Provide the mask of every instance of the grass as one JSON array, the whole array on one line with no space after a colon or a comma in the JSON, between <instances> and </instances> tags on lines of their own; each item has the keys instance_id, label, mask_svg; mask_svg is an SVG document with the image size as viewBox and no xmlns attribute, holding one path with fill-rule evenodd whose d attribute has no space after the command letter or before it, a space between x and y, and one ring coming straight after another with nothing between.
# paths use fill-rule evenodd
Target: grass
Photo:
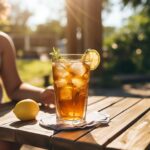
<instances>
[{"instance_id":1,"label":"grass","mask_svg":"<svg viewBox=\"0 0 150 150\"><path fill-rule=\"evenodd\" d=\"M43 87L44 85L44 76L52 74L51 73L51 63L48 61L32 60L17 60L16 62L17 64L17 68L20 76L23 82L26 82L39 87ZM3 88L4 93L3 94L3 100L5 101L9 101L9 99L6 94L6 93ZM49 80L51 83L51 76Z\"/></svg>"},{"instance_id":2,"label":"grass","mask_svg":"<svg viewBox=\"0 0 150 150\"><path fill-rule=\"evenodd\" d=\"M51 73L51 63L48 61L32 60L17 60L17 66L19 74L21 78L24 82L27 82L33 85L42 87L44 83L44 76L46 75L50 75Z\"/></svg>"}]
</instances>

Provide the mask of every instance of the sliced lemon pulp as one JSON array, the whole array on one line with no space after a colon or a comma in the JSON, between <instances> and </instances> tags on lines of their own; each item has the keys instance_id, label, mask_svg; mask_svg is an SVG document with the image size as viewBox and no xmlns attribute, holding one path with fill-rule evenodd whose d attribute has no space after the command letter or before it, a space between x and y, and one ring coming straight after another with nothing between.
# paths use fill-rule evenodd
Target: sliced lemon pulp
<instances>
[{"instance_id":1,"label":"sliced lemon pulp","mask_svg":"<svg viewBox=\"0 0 150 150\"><path fill-rule=\"evenodd\" d=\"M100 55L97 50L93 49L87 49L84 54L82 59L85 61L89 62L90 64L90 70L95 70L98 66L100 63Z\"/></svg>"}]
</instances>

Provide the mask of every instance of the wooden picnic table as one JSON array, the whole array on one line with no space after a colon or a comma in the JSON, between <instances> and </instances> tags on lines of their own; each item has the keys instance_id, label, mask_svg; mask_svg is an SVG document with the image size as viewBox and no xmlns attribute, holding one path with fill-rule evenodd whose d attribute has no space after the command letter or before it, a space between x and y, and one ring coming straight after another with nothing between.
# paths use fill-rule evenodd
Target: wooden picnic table
<instances>
[{"instance_id":1,"label":"wooden picnic table","mask_svg":"<svg viewBox=\"0 0 150 150\"><path fill-rule=\"evenodd\" d=\"M24 122L17 119L13 113L12 110L15 104L13 103L5 104L0 106L0 139L2 140L16 142L24 144L27 144L48 149L57 150L72 150L83 149L83 150L120 149L133 150L131 149L142 150L150 150L150 98L142 98L120 97L109 97L97 96L93 96L89 97L88 104L88 112L96 111L105 112L110 115L110 123L104 126L100 125L98 127L94 127L82 130L70 131L62 131L56 132L52 130L44 128L39 125L39 119L45 116L49 116L50 114L55 112L54 110L44 106L41 106L41 110L37 116L37 120Z\"/></svg>"}]
</instances>

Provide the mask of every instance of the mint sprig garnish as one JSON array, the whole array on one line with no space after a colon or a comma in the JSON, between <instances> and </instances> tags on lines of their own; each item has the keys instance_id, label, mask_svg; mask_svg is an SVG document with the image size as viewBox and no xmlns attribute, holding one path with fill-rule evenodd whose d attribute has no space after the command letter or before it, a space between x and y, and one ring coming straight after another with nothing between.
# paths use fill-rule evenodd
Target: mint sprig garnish
<instances>
[{"instance_id":1,"label":"mint sprig garnish","mask_svg":"<svg viewBox=\"0 0 150 150\"><path fill-rule=\"evenodd\" d=\"M52 53L51 51L50 55L52 59L53 60L57 60L61 58L59 49L58 48L54 48L53 46Z\"/></svg>"}]
</instances>

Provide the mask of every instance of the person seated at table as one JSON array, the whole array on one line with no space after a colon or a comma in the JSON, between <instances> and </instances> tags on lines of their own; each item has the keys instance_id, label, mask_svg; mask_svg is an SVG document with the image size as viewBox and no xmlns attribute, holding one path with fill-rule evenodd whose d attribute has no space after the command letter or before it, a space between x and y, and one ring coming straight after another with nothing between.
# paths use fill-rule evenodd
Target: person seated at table
<instances>
[{"instance_id":1,"label":"person seated at table","mask_svg":"<svg viewBox=\"0 0 150 150\"><path fill-rule=\"evenodd\" d=\"M6 33L0 32L0 76L7 94L10 99L18 101L24 99L29 98L41 103L49 104L54 102L54 92L52 87L46 88L45 89L33 86L29 84L25 83L21 80L19 75L17 69L15 61L15 47L12 40L11 39ZM9 7L5 0L0 0L0 20L4 19L6 17L7 13L7 11ZM0 141L0 150L2 150L11 149L11 150L15 149L15 150L19 148L20 146L14 143L8 142ZM0 102L1 104L2 96L2 89L0 84Z\"/></svg>"},{"instance_id":2,"label":"person seated at table","mask_svg":"<svg viewBox=\"0 0 150 150\"><path fill-rule=\"evenodd\" d=\"M4 87L10 99L18 101L22 99L29 98L36 100L36 101L41 103L45 103L49 104L54 98L54 94L52 86L45 89L33 86L27 83L22 82L22 81L19 76L16 65L15 60L15 48L13 42L10 37L6 34L2 32L0 32L0 75L3 82ZM0 88L0 99L2 99L2 88Z\"/></svg>"}]
</instances>

